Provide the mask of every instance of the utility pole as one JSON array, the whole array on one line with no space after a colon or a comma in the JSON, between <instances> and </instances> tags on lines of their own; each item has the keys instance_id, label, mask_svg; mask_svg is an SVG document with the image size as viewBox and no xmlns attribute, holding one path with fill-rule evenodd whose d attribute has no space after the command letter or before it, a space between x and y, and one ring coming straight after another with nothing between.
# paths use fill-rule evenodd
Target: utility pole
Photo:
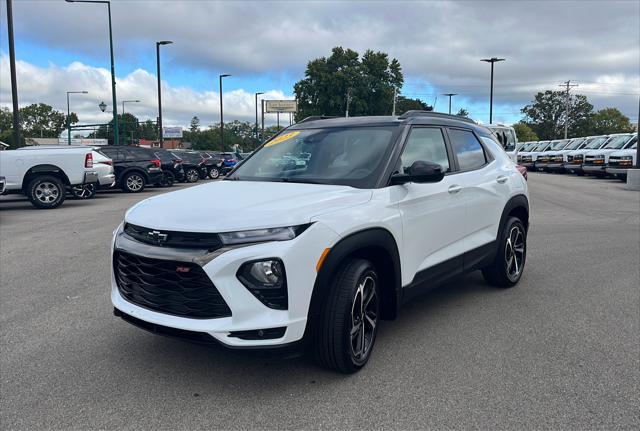
<instances>
[{"instance_id":1,"label":"utility pole","mask_svg":"<svg viewBox=\"0 0 640 431\"><path fill-rule=\"evenodd\" d=\"M14 147L20 147L20 128L19 113L17 89L16 67L15 62L14 35L13 29L12 6L12 0L7 0L7 11L9 52L10 62L10 69L11 83L12 97L13 111L12 115L13 119L13 143Z\"/></svg>"},{"instance_id":2,"label":"utility pole","mask_svg":"<svg viewBox=\"0 0 640 431\"><path fill-rule=\"evenodd\" d=\"M570 88L579 86L576 84L571 84L571 80L567 80L562 84L558 86L565 87L565 114L564 135L564 139L567 139L568 134L569 112L570 98L569 91L570 93Z\"/></svg>"},{"instance_id":3,"label":"utility pole","mask_svg":"<svg viewBox=\"0 0 640 431\"><path fill-rule=\"evenodd\" d=\"M394 85L393 92L393 101L392 116L395 116L396 114L396 101L397 93L397 89Z\"/></svg>"},{"instance_id":4,"label":"utility pole","mask_svg":"<svg viewBox=\"0 0 640 431\"><path fill-rule=\"evenodd\" d=\"M452 97L458 95L457 93L446 93L442 95L444 95L449 97L449 106L448 113L451 114L452 101Z\"/></svg>"},{"instance_id":5,"label":"utility pole","mask_svg":"<svg viewBox=\"0 0 640 431\"><path fill-rule=\"evenodd\" d=\"M351 99L351 89L350 87L347 91L346 98L346 108L345 117L348 118L349 116L349 106Z\"/></svg>"}]
</instances>

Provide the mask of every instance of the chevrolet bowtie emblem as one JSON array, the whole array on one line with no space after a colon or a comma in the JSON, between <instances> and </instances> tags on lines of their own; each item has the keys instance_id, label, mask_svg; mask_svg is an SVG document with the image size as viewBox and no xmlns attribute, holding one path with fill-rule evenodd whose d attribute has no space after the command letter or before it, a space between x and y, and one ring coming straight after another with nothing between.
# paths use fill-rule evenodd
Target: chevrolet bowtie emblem
<instances>
[{"instance_id":1,"label":"chevrolet bowtie emblem","mask_svg":"<svg viewBox=\"0 0 640 431\"><path fill-rule=\"evenodd\" d=\"M155 230L148 232L147 234L152 241L158 245L160 245L165 242L167 241L168 235L159 231Z\"/></svg>"}]
</instances>

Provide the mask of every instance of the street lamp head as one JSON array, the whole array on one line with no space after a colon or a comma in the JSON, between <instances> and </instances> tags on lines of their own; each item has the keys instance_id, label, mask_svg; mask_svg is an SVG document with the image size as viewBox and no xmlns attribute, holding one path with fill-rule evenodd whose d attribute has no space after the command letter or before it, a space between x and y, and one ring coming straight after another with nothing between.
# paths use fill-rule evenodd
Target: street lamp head
<instances>
[{"instance_id":1,"label":"street lamp head","mask_svg":"<svg viewBox=\"0 0 640 431\"><path fill-rule=\"evenodd\" d=\"M232 75L228 74L222 74L221 73L220 78L229 77Z\"/></svg>"},{"instance_id":2,"label":"street lamp head","mask_svg":"<svg viewBox=\"0 0 640 431\"><path fill-rule=\"evenodd\" d=\"M88 94L88 91L81 91L81 94Z\"/></svg>"},{"instance_id":3,"label":"street lamp head","mask_svg":"<svg viewBox=\"0 0 640 431\"><path fill-rule=\"evenodd\" d=\"M266 94L263 92L256 92L255 94L256 96Z\"/></svg>"},{"instance_id":4,"label":"street lamp head","mask_svg":"<svg viewBox=\"0 0 640 431\"><path fill-rule=\"evenodd\" d=\"M71 3L75 2L75 0L65 0L66 2Z\"/></svg>"},{"instance_id":5,"label":"street lamp head","mask_svg":"<svg viewBox=\"0 0 640 431\"><path fill-rule=\"evenodd\" d=\"M491 57L493 58L485 59L481 59L481 61L491 63L503 61L505 61L505 59L503 58Z\"/></svg>"},{"instance_id":6,"label":"street lamp head","mask_svg":"<svg viewBox=\"0 0 640 431\"><path fill-rule=\"evenodd\" d=\"M165 40L161 41L156 42L156 44L160 45L164 45L173 44L173 41Z\"/></svg>"},{"instance_id":7,"label":"street lamp head","mask_svg":"<svg viewBox=\"0 0 640 431\"><path fill-rule=\"evenodd\" d=\"M98 105L101 111L104 112L105 112L107 106L103 100L99 105Z\"/></svg>"}]
</instances>

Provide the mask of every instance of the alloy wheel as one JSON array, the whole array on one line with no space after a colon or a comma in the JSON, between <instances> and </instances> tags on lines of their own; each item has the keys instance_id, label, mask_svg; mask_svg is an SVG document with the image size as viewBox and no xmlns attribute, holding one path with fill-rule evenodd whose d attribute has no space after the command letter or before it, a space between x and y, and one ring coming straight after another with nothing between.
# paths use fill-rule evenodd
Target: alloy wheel
<instances>
[{"instance_id":1,"label":"alloy wheel","mask_svg":"<svg viewBox=\"0 0 640 431\"><path fill-rule=\"evenodd\" d=\"M41 203L49 204L56 201L60 194L60 190L55 184L51 182L46 181L37 185L35 192L35 196Z\"/></svg>"},{"instance_id":2,"label":"alloy wheel","mask_svg":"<svg viewBox=\"0 0 640 431\"><path fill-rule=\"evenodd\" d=\"M352 322L350 336L351 352L355 363L359 365L364 363L369 355L376 335L378 320L378 297L376 289L376 282L371 276L367 276L362 279L357 288L352 303L351 318Z\"/></svg>"},{"instance_id":3,"label":"alloy wheel","mask_svg":"<svg viewBox=\"0 0 640 431\"><path fill-rule=\"evenodd\" d=\"M144 179L140 176L136 174L129 176L126 181L127 188L132 191L140 191L144 184Z\"/></svg>"},{"instance_id":4,"label":"alloy wheel","mask_svg":"<svg viewBox=\"0 0 640 431\"><path fill-rule=\"evenodd\" d=\"M506 241L505 254L506 271L509 279L513 282L517 281L521 274L523 267L525 256L525 238L524 233L519 226L513 226Z\"/></svg>"},{"instance_id":5,"label":"alloy wheel","mask_svg":"<svg viewBox=\"0 0 640 431\"><path fill-rule=\"evenodd\" d=\"M73 193L75 197L82 199L86 199L92 196L93 192L93 189L94 185L92 184L87 184L83 185L75 186L73 188Z\"/></svg>"}]
</instances>

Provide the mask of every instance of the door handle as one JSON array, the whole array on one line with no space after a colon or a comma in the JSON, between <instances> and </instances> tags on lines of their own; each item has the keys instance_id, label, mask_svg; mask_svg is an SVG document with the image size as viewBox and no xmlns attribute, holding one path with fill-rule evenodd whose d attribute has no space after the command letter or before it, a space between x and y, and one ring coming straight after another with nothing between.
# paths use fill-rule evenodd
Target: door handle
<instances>
[{"instance_id":1,"label":"door handle","mask_svg":"<svg viewBox=\"0 0 640 431\"><path fill-rule=\"evenodd\" d=\"M462 189L462 187L458 185L453 185L449 187L448 191L450 194L454 194L460 192Z\"/></svg>"},{"instance_id":2,"label":"door handle","mask_svg":"<svg viewBox=\"0 0 640 431\"><path fill-rule=\"evenodd\" d=\"M501 184L505 183L508 179L509 178L503 175L501 175L496 178L496 181Z\"/></svg>"}]
</instances>

